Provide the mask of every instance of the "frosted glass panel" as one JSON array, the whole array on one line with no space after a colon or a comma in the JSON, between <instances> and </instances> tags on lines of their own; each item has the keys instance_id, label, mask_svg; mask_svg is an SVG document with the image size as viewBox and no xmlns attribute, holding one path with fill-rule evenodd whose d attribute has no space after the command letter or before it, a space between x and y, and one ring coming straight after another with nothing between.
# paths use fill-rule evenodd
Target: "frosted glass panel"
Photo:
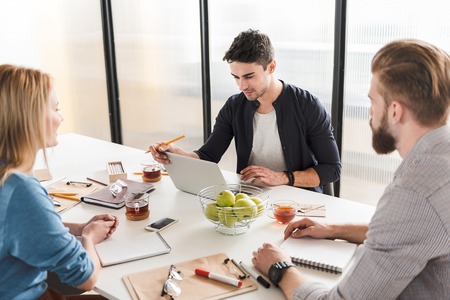
<instances>
[{"instance_id":1,"label":"frosted glass panel","mask_svg":"<svg viewBox=\"0 0 450 300\"><path fill-rule=\"evenodd\" d=\"M345 107L343 125L343 148L342 155L343 171L341 179L341 197L372 204L376 204L387 184L391 181L395 170L401 161L400 157L397 153L381 156L376 154L371 146L371 140L372 134L368 123L369 119L368 113L369 101L367 95L371 77L370 67L372 56L385 44L395 39L404 38L418 38L432 43L448 51L450 50L450 22L447 9L442 9L446 1L440 0L427 1L425 6L423 1L416 1L398 0L364 1L348 0L348 20L344 102Z\"/></svg>"},{"instance_id":2,"label":"frosted glass panel","mask_svg":"<svg viewBox=\"0 0 450 300\"><path fill-rule=\"evenodd\" d=\"M259 30L264 33L268 34L275 49L275 58L277 62L276 76L284 81L298 86L309 91L320 99L329 112L331 105L333 61L334 23L334 1L323 0L315 1L307 1L291 0L287 1L257 0L246 1L236 0L215 0L209 1L210 31L211 72L212 109L213 122L218 112L228 98L232 95L240 92L231 75L228 64L222 58L236 36L241 32L250 28ZM232 171L236 171L236 162L234 144L234 140L220 163L222 168Z\"/></svg>"},{"instance_id":3,"label":"frosted glass panel","mask_svg":"<svg viewBox=\"0 0 450 300\"><path fill-rule=\"evenodd\" d=\"M102 39L100 5L99 1L83 0L71 1L49 0L16 0L14 1L0 1L0 38L2 46L0 48L0 64L15 64L40 69L53 75L55 88L60 100L60 106L64 120L59 131L60 133L74 132L108 140L110 139L110 131L107 102Z\"/></svg>"},{"instance_id":4,"label":"frosted glass panel","mask_svg":"<svg viewBox=\"0 0 450 300\"><path fill-rule=\"evenodd\" d=\"M175 1L171 0L150 1L144 0L127 1L127 0L112 2L118 77L122 123L123 140L124 144L144 149L156 141L166 141L183 134L187 137L176 144L188 150L196 149L203 144L203 127L201 85L200 22L198 1L194 0Z\"/></svg>"}]
</instances>

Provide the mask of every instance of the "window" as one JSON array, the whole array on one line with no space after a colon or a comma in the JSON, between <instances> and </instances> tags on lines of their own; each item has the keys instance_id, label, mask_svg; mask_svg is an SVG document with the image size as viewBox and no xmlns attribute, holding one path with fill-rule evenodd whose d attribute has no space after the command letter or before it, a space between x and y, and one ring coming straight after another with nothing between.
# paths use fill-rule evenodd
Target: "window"
<instances>
[{"instance_id":1,"label":"window","mask_svg":"<svg viewBox=\"0 0 450 300\"><path fill-rule=\"evenodd\" d=\"M343 133L343 143L341 156L343 167L341 181L341 192L340 197L371 204L376 204L387 185L391 182L395 171L401 162L401 158L397 152L387 155L377 155L371 146L372 133L369 124L368 109L370 105L367 97L371 76L371 61L375 53L384 45L393 40L403 38L414 38L421 39L434 44L448 51L450 50L450 23L446 10L442 9L444 1L440 0L427 1L425 6L423 1L361 1L349 0L347 8L347 38L345 76Z\"/></svg>"},{"instance_id":2,"label":"window","mask_svg":"<svg viewBox=\"0 0 450 300\"><path fill-rule=\"evenodd\" d=\"M58 133L74 132L106 140L110 140L110 132L104 62L100 6L97 1L83 0L72 1L44 0L39 1L29 0L20 0L16 1L0 1L0 36L2 43L0 50L0 64L14 64L39 69L52 75L54 79L54 86L60 101L61 114L65 118Z\"/></svg>"},{"instance_id":3,"label":"window","mask_svg":"<svg viewBox=\"0 0 450 300\"><path fill-rule=\"evenodd\" d=\"M187 137L176 144L187 150L194 150L203 144L203 126L201 85L200 22L198 1L191 0L179 1L169 1L165 0L155 1L140 0L134 1L119 0L112 2L116 55L123 137L124 144L138 148L147 149L149 145L159 141L166 141L183 134Z\"/></svg>"}]
</instances>

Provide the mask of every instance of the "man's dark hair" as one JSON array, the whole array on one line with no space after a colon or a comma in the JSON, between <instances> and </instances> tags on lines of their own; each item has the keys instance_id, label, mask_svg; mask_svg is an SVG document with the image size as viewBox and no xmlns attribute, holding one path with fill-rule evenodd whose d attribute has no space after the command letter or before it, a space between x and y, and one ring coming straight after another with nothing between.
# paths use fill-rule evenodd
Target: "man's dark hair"
<instances>
[{"instance_id":1,"label":"man's dark hair","mask_svg":"<svg viewBox=\"0 0 450 300\"><path fill-rule=\"evenodd\" d=\"M268 36L256 30L249 29L249 30L242 32L236 37L223 58L223 60L229 62L256 63L262 66L265 71L267 66L274 58L274 50L272 45Z\"/></svg>"}]
</instances>

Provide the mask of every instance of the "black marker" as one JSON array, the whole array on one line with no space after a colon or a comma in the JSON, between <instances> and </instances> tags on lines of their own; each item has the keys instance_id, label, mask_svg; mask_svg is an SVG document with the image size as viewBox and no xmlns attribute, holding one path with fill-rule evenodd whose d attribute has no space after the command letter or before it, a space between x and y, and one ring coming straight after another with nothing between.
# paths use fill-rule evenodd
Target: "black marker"
<instances>
[{"instance_id":1,"label":"black marker","mask_svg":"<svg viewBox=\"0 0 450 300\"><path fill-rule=\"evenodd\" d=\"M266 288L268 288L270 287L270 283L265 280L262 276L253 271L250 267L246 265L241 261L239 264L245 271L262 285Z\"/></svg>"}]
</instances>

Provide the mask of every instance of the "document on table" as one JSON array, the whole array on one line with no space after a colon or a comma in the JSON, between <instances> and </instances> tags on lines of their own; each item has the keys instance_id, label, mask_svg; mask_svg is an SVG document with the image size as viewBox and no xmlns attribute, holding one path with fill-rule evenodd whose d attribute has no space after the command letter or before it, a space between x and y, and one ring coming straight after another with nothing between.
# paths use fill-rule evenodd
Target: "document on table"
<instances>
[{"instance_id":1,"label":"document on table","mask_svg":"<svg viewBox=\"0 0 450 300\"><path fill-rule=\"evenodd\" d=\"M144 230L137 234L131 233L118 239L113 235L108 239L100 243L95 245L96 250L103 267L118 264L150 257L168 253L172 250L159 232L149 232Z\"/></svg>"}]
</instances>

